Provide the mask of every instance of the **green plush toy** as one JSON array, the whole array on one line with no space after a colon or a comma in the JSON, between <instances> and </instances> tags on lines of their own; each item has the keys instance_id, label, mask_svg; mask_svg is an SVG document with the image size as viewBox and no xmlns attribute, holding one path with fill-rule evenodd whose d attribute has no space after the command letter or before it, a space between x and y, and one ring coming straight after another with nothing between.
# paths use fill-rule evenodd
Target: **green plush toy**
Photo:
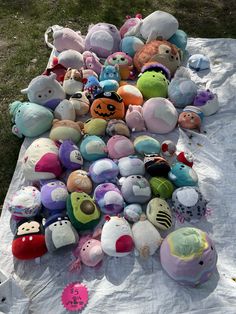
<instances>
[{"instance_id":1,"label":"green plush toy","mask_svg":"<svg viewBox=\"0 0 236 314\"><path fill-rule=\"evenodd\" d=\"M163 177L152 177L149 181L153 195L157 197L159 197L163 199L168 199L172 197L172 194L174 190L174 187L172 183L167 179Z\"/></svg>"},{"instance_id":2,"label":"green plush toy","mask_svg":"<svg viewBox=\"0 0 236 314\"><path fill-rule=\"evenodd\" d=\"M67 214L72 224L78 231L83 230L89 230L94 228L98 223L100 219L100 211L91 197L87 194L83 192L73 192L69 196L68 195L66 209L67 207Z\"/></svg>"},{"instance_id":3,"label":"green plush toy","mask_svg":"<svg viewBox=\"0 0 236 314\"><path fill-rule=\"evenodd\" d=\"M161 72L149 71L140 75L139 79L137 81L137 86L140 91L145 99L149 99L155 97L161 97L165 98L167 97L168 89L168 81L165 77Z\"/></svg>"},{"instance_id":4,"label":"green plush toy","mask_svg":"<svg viewBox=\"0 0 236 314\"><path fill-rule=\"evenodd\" d=\"M88 120L84 123L83 133L85 134L101 136L104 136L105 134L106 129L107 125L107 121L103 119L99 118L92 118Z\"/></svg>"}]
</instances>

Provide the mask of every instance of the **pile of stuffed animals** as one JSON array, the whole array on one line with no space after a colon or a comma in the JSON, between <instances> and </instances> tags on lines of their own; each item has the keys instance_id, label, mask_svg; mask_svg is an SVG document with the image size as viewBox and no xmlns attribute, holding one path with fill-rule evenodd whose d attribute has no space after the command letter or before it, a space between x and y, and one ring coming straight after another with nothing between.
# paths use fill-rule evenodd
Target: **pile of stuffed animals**
<instances>
[{"instance_id":1,"label":"pile of stuffed animals","mask_svg":"<svg viewBox=\"0 0 236 314\"><path fill-rule=\"evenodd\" d=\"M202 71L210 68L209 58L201 54L190 56L188 69L181 66L187 43L187 33L178 29L179 25L175 17L166 12L156 11L143 19L139 14L134 18L128 17L119 31L115 25L99 23L90 27L86 36L67 28L56 26L48 29L46 36L53 31L53 44L47 43L53 50L53 55L44 73L34 78L22 92L28 96L28 102L14 101L9 107L14 125L12 129L17 136L37 137L26 150L21 164L26 184L11 197L7 207L12 214L11 223L13 234L12 252L15 258L25 260L37 258L48 252L52 254L58 250L73 250L74 258L70 271L80 271L83 264L89 267L100 267L105 255L121 257L134 252L145 260L160 248L160 263L171 278L184 285L196 286L208 280L216 268L217 255L213 242L205 232L194 227L186 227L173 231L176 220L195 223L208 214L207 202L198 186L198 177L193 167L193 155L189 152L178 152L174 143L167 139L161 143L150 134L167 134L177 127L200 131L203 118L215 113L219 107L217 95L209 90L202 90L191 80L189 70ZM39 137L49 130L49 137Z\"/></svg>"}]
</instances>

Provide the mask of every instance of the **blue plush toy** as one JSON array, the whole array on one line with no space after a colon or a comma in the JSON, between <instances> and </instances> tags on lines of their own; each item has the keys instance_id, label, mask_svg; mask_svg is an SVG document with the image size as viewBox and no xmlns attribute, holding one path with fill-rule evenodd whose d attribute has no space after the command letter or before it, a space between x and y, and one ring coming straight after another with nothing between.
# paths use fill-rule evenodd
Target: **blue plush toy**
<instances>
[{"instance_id":1,"label":"blue plush toy","mask_svg":"<svg viewBox=\"0 0 236 314\"><path fill-rule=\"evenodd\" d=\"M80 151L84 159L88 161L94 161L102 158L107 157L107 150L105 142L99 137L95 135L88 135L84 137L80 145Z\"/></svg>"},{"instance_id":2,"label":"blue plush toy","mask_svg":"<svg viewBox=\"0 0 236 314\"><path fill-rule=\"evenodd\" d=\"M115 91L115 92L117 91L119 87L119 84L116 80L112 79L114 80L108 79L110 80L104 80L100 82L100 86L101 86L104 92L110 92Z\"/></svg>"},{"instance_id":3,"label":"blue plush toy","mask_svg":"<svg viewBox=\"0 0 236 314\"><path fill-rule=\"evenodd\" d=\"M182 50L183 54L184 53L187 45L187 34L182 30L178 29L174 35L170 38L169 37L168 42L172 43L173 44L177 47Z\"/></svg>"},{"instance_id":4,"label":"blue plush toy","mask_svg":"<svg viewBox=\"0 0 236 314\"><path fill-rule=\"evenodd\" d=\"M119 65L117 64L114 66L110 65L104 66L102 68L99 79L100 81L109 80L117 80L115 81L120 82L121 79L119 71Z\"/></svg>"},{"instance_id":5,"label":"blue plush toy","mask_svg":"<svg viewBox=\"0 0 236 314\"><path fill-rule=\"evenodd\" d=\"M191 56L188 61L188 65L190 69L198 71L205 70L210 68L210 61L208 57L204 55L200 54L195 54Z\"/></svg>"},{"instance_id":6,"label":"blue plush toy","mask_svg":"<svg viewBox=\"0 0 236 314\"><path fill-rule=\"evenodd\" d=\"M196 172L190 167L180 162L176 162L176 163L172 165L171 170L168 175L169 179L178 187L189 186L196 186L198 182L198 177Z\"/></svg>"},{"instance_id":7,"label":"blue plush toy","mask_svg":"<svg viewBox=\"0 0 236 314\"><path fill-rule=\"evenodd\" d=\"M97 95L103 91L102 86L101 86L99 81L98 80L95 76L89 76L87 79L87 81L84 87L84 91L88 91L93 98Z\"/></svg>"},{"instance_id":8,"label":"blue plush toy","mask_svg":"<svg viewBox=\"0 0 236 314\"><path fill-rule=\"evenodd\" d=\"M108 158L102 158L104 159L100 159L92 163L89 169L89 174L91 178L94 183L99 183L115 181L119 173L119 170L117 164L112 160Z\"/></svg>"},{"instance_id":9,"label":"blue plush toy","mask_svg":"<svg viewBox=\"0 0 236 314\"><path fill-rule=\"evenodd\" d=\"M12 117L12 122L15 123L12 128L12 132L20 138L24 136L33 137L39 136L50 129L52 125L52 122L54 118L53 113L48 109L42 106L29 102L25 102L15 101L9 105L9 110Z\"/></svg>"},{"instance_id":10,"label":"blue plush toy","mask_svg":"<svg viewBox=\"0 0 236 314\"><path fill-rule=\"evenodd\" d=\"M135 151L141 155L150 154L159 154L160 150L160 145L159 141L155 139L150 136L146 135L141 135L134 139L134 145Z\"/></svg>"},{"instance_id":11,"label":"blue plush toy","mask_svg":"<svg viewBox=\"0 0 236 314\"><path fill-rule=\"evenodd\" d=\"M127 36L122 39L120 45L120 51L121 51L127 54L131 57L133 58L136 52L142 48L144 44L140 39L134 36Z\"/></svg>"}]
</instances>

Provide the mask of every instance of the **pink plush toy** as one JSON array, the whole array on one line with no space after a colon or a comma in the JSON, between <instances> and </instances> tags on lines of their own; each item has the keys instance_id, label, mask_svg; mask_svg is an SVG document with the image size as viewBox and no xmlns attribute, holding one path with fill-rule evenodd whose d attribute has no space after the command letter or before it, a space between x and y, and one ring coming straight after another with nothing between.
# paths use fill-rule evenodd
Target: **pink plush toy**
<instances>
[{"instance_id":1,"label":"pink plush toy","mask_svg":"<svg viewBox=\"0 0 236 314\"><path fill-rule=\"evenodd\" d=\"M146 129L144 120L143 115L142 108L141 106L133 105L129 105L128 109L126 113L125 120L128 126L131 130L133 132L141 131L145 131Z\"/></svg>"},{"instance_id":2,"label":"pink plush toy","mask_svg":"<svg viewBox=\"0 0 236 314\"><path fill-rule=\"evenodd\" d=\"M85 51L83 54L83 56L85 68L93 70L97 75L99 75L101 71L102 67L102 65L99 60L99 59L96 55L96 54L89 51Z\"/></svg>"},{"instance_id":3,"label":"pink plush toy","mask_svg":"<svg viewBox=\"0 0 236 314\"><path fill-rule=\"evenodd\" d=\"M118 159L124 157L126 157L130 155L134 155L135 153L134 146L131 140L124 136L120 135L114 135L108 140L107 144L108 154L110 158L114 159Z\"/></svg>"},{"instance_id":4,"label":"pink plush toy","mask_svg":"<svg viewBox=\"0 0 236 314\"><path fill-rule=\"evenodd\" d=\"M132 27L139 24L141 19L142 19L142 15L140 14L135 14L137 15L133 18L130 16L126 16L126 20L124 24L121 26L120 31L121 38L123 38L126 32Z\"/></svg>"},{"instance_id":5,"label":"pink plush toy","mask_svg":"<svg viewBox=\"0 0 236 314\"><path fill-rule=\"evenodd\" d=\"M100 230L93 232L93 235L90 234L80 237L79 243L77 247L73 253L76 258L76 262L75 260L70 266L70 271L74 271L76 270L81 271L81 264L83 264L90 267L97 267L101 265L104 255L99 238L100 240L101 230Z\"/></svg>"}]
</instances>

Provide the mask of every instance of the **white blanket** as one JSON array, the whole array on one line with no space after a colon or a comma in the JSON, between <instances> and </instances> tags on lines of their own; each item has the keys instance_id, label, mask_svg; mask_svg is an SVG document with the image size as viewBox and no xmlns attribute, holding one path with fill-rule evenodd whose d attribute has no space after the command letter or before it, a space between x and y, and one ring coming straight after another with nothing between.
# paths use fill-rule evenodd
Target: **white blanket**
<instances>
[{"instance_id":1,"label":"white blanket","mask_svg":"<svg viewBox=\"0 0 236 314\"><path fill-rule=\"evenodd\" d=\"M89 301L83 313L157 314L183 313L206 314L215 313L236 314L236 282L231 279L236 276L236 140L236 40L230 39L210 39L190 38L187 47L190 54L202 53L208 56L211 62L211 70L197 73L192 72L192 77L195 82L206 86L218 94L220 105L220 109L218 113L204 120L202 133L187 132L177 129L170 134L162 136L156 135L158 140L171 139L177 143L178 150L189 150L194 154L195 160L194 167L199 177L199 186L204 195L209 201L209 207L213 209L211 216L195 225L208 232L215 243L218 254L217 273L206 283L196 288L187 288L180 286L167 276L161 267L158 252L146 262L142 262L133 255L122 258L112 258L106 257L102 267L98 270L84 267L81 274L69 273L68 266L72 259L71 253L51 255L47 254L42 257L39 264L34 261L25 262L14 260L11 251L11 242L13 237L9 225L10 214L7 210L5 202L0 222L0 267L10 276L12 274L30 300L29 307L29 313L42 314L48 313L53 314L68 313L61 304L61 294L65 285L73 281L83 282L88 287ZM21 168L21 160L25 150L33 140L25 139L21 149L15 172L5 201L18 189L25 184ZM14 309L12 313L17 314L21 312ZM189 134L193 134L193 138L189 139ZM183 226L190 225L185 222ZM28 310L21 311L26 314Z\"/></svg>"}]
</instances>

